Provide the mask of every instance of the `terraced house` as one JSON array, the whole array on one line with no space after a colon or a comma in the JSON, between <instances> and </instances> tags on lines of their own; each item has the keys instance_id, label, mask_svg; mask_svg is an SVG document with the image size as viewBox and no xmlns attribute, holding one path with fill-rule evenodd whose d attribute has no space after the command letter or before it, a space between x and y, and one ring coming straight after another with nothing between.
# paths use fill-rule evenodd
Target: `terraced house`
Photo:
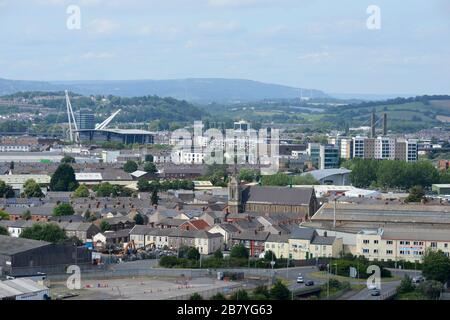
<instances>
[{"instance_id":1,"label":"terraced house","mask_svg":"<svg viewBox=\"0 0 450 320\"><path fill-rule=\"evenodd\" d=\"M330 257L339 257L343 250L343 243L342 238L324 235L320 236L314 229L308 228L295 228L291 234L277 235L275 234L268 237L265 243L265 250L274 252L275 256L281 258L288 258L294 260L303 260L315 258Z\"/></svg>"},{"instance_id":2,"label":"terraced house","mask_svg":"<svg viewBox=\"0 0 450 320\"><path fill-rule=\"evenodd\" d=\"M357 235L357 254L363 256L372 261L407 261L420 263L427 250L440 250L450 257L450 233L448 229L409 228L399 229L389 229L379 228L377 229L369 229L361 230Z\"/></svg>"}]
</instances>

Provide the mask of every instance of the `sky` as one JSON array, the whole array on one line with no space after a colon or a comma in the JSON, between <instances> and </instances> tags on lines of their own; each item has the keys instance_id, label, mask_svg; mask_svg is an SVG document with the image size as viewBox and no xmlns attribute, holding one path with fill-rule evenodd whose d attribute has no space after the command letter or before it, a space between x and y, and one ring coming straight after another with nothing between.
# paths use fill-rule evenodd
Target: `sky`
<instances>
[{"instance_id":1,"label":"sky","mask_svg":"<svg viewBox=\"0 0 450 320\"><path fill-rule=\"evenodd\" d=\"M23 80L106 80L208 78L238 78L321 90L330 93L378 94L450 94L450 1L442 0L186 0L0 0L0 78ZM367 28L368 13L366 8L375 4L380 10L380 28L375 30ZM76 5L80 10L80 29L69 29L66 21L72 17L66 12L70 5Z\"/></svg>"}]
</instances>

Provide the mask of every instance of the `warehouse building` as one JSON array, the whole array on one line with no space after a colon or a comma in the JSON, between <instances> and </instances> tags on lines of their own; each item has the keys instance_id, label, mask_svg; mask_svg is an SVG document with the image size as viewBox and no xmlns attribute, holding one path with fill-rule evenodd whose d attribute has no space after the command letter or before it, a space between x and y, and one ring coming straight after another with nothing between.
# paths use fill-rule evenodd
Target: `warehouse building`
<instances>
[{"instance_id":1,"label":"warehouse building","mask_svg":"<svg viewBox=\"0 0 450 320\"><path fill-rule=\"evenodd\" d=\"M26 278L19 278L0 282L0 300L48 300L50 297L49 288L30 279Z\"/></svg>"},{"instance_id":2,"label":"warehouse building","mask_svg":"<svg viewBox=\"0 0 450 320\"><path fill-rule=\"evenodd\" d=\"M91 263L91 252L82 246L77 248L73 246L53 244L46 242L27 239L4 236L0 236L0 276L6 275L13 276L26 276L36 274L39 272L48 273L64 273L68 265L79 265Z\"/></svg>"}]
</instances>

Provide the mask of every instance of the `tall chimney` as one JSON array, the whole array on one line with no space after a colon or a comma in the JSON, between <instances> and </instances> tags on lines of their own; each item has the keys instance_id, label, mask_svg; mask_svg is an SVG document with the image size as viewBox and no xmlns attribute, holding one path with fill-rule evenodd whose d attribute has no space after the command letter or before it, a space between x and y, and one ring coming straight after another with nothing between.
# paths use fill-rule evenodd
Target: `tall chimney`
<instances>
[{"instance_id":1,"label":"tall chimney","mask_svg":"<svg viewBox=\"0 0 450 320\"><path fill-rule=\"evenodd\" d=\"M383 116L383 136L387 136L388 131L387 124L387 113L384 113Z\"/></svg>"},{"instance_id":2,"label":"tall chimney","mask_svg":"<svg viewBox=\"0 0 450 320\"><path fill-rule=\"evenodd\" d=\"M375 138L376 133L375 122L376 121L375 118L375 111L373 111L371 117L371 138Z\"/></svg>"}]
</instances>

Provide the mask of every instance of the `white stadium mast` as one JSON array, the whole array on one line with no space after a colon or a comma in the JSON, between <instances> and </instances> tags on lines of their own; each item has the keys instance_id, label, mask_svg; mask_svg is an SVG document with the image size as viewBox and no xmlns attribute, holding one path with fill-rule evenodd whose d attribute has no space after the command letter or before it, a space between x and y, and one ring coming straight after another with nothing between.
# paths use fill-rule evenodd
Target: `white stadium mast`
<instances>
[{"instance_id":1,"label":"white stadium mast","mask_svg":"<svg viewBox=\"0 0 450 320\"><path fill-rule=\"evenodd\" d=\"M69 136L70 142L75 143L80 143L80 135L78 125L75 118L72 106L70 99L68 90L65 90L66 106L69 125ZM107 127L113 120L121 111L120 109L117 111L101 123L95 126L95 130L103 130L107 129Z\"/></svg>"},{"instance_id":2,"label":"white stadium mast","mask_svg":"<svg viewBox=\"0 0 450 320\"><path fill-rule=\"evenodd\" d=\"M72 143L77 142L79 141L78 136L78 129L77 125L73 111L69 96L68 90L65 90L66 104L67 111L69 124L69 136L70 140ZM74 130L72 129L72 125L73 123Z\"/></svg>"},{"instance_id":3,"label":"white stadium mast","mask_svg":"<svg viewBox=\"0 0 450 320\"><path fill-rule=\"evenodd\" d=\"M96 130L101 130L106 128L112 121L121 111L121 109L120 109L117 111L103 122L95 127Z\"/></svg>"}]
</instances>

